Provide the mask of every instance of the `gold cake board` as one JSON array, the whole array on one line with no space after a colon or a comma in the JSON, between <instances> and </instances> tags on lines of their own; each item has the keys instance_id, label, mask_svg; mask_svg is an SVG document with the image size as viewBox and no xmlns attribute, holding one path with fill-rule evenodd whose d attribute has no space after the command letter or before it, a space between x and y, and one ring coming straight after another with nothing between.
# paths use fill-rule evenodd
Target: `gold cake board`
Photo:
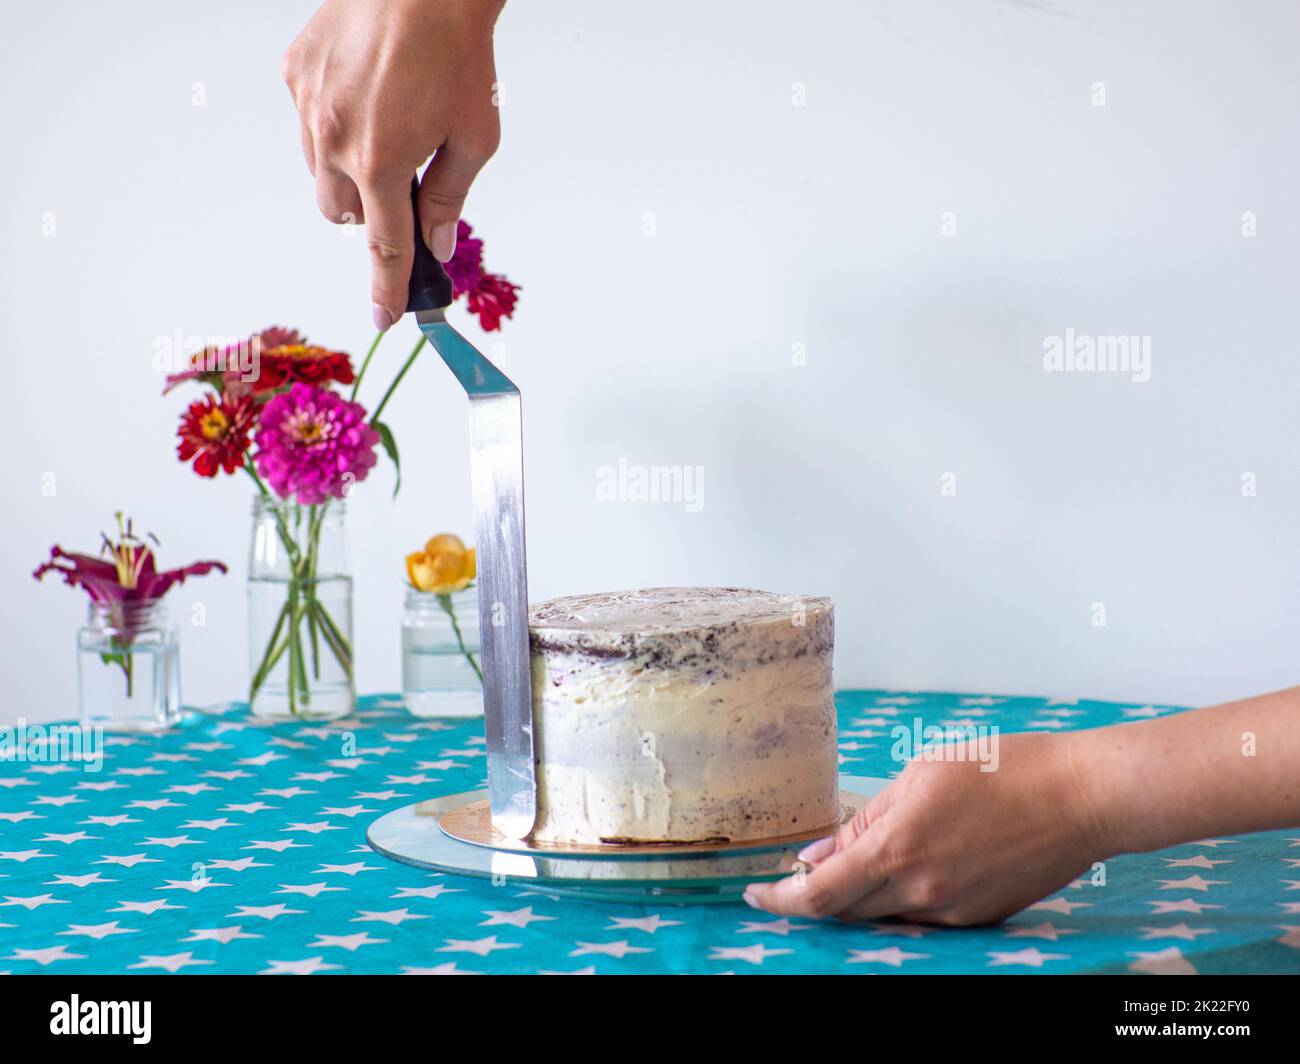
<instances>
[{"instance_id":1,"label":"gold cake board","mask_svg":"<svg viewBox=\"0 0 1300 1064\"><path fill-rule=\"evenodd\" d=\"M720 839L672 842L603 842L598 844L510 839L492 827L489 800L473 801L436 815L439 829L452 838L468 844L487 847L496 851L554 856L620 857L689 855L775 849L822 838L832 834L853 817L870 799L861 794L841 789L839 793L840 817L835 822L780 836L740 840Z\"/></svg>"},{"instance_id":2,"label":"gold cake board","mask_svg":"<svg viewBox=\"0 0 1300 1064\"><path fill-rule=\"evenodd\" d=\"M483 879L497 886L509 884L551 896L620 903L735 904L748 883L782 878L800 869L797 854L807 840L833 833L838 823L776 839L643 846L522 843L491 834L485 789L426 799L386 812L369 825L366 837L371 848L386 858L430 872ZM887 779L841 775L839 781L843 817L849 817L889 784ZM471 841L448 833L443 822L453 829L481 840Z\"/></svg>"}]
</instances>

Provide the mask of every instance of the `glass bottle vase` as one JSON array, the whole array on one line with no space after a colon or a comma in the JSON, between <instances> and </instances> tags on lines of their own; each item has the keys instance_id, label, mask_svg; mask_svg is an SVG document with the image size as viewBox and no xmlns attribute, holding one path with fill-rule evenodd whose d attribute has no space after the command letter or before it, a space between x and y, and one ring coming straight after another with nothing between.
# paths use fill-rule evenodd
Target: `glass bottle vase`
<instances>
[{"instance_id":1,"label":"glass bottle vase","mask_svg":"<svg viewBox=\"0 0 1300 1064\"><path fill-rule=\"evenodd\" d=\"M161 731L178 723L181 717L179 653L176 631L161 600L90 604L86 624L78 630L78 686L81 722L84 726L119 731Z\"/></svg>"},{"instance_id":2,"label":"glass bottle vase","mask_svg":"<svg viewBox=\"0 0 1300 1064\"><path fill-rule=\"evenodd\" d=\"M403 700L408 710L417 717L471 717L483 714L483 693L481 675L479 616L477 589L471 587L444 595L407 589L402 628Z\"/></svg>"},{"instance_id":3,"label":"glass bottle vase","mask_svg":"<svg viewBox=\"0 0 1300 1064\"><path fill-rule=\"evenodd\" d=\"M334 498L313 506L258 495L254 501L248 584L250 656L250 709L254 716L272 719L331 720L348 714L356 704L352 651L352 585L345 533L345 502Z\"/></svg>"}]
</instances>

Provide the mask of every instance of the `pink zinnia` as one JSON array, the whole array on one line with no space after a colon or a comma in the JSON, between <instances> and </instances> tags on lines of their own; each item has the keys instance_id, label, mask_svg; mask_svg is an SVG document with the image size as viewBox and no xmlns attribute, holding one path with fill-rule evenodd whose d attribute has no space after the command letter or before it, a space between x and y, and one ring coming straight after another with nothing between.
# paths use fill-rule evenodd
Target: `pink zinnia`
<instances>
[{"instance_id":1,"label":"pink zinnia","mask_svg":"<svg viewBox=\"0 0 1300 1064\"><path fill-rule=\"evenodd\" d=\"M255 457L256 469L282 499L296 494L299 504L316 505L331 497L342 498L351 484L363 480L376 462L375 447L380 441L379 433L366 422L365 408L325 390L297 382L289 390L273 397L262 410L255 439L259 451Z\"/></svg>"}]
</instances>

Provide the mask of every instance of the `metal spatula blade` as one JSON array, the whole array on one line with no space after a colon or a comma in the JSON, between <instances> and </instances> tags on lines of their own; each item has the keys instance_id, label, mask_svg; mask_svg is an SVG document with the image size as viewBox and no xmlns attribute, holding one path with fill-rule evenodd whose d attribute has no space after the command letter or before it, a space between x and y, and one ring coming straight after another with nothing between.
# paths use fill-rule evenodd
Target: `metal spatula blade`
<instances>
[{"instance_id":1,"label":"metal spatula blade","mask_svg":"<svg viewBox=\"0 0 1300 1064\"><path fill-rule=\"evenodd\" d=\"M522 840L532 831L536 817L536 799L525 539L521 401L518 387L445 321L444 308L452 303L453 289L443 269L424 244L416 213L415 233L416 252L408 309L415 312L420 330L460 382L469 397L472 489L474 501L488 786L493 827L509 838Z\"/></svg>"}]
</instances>

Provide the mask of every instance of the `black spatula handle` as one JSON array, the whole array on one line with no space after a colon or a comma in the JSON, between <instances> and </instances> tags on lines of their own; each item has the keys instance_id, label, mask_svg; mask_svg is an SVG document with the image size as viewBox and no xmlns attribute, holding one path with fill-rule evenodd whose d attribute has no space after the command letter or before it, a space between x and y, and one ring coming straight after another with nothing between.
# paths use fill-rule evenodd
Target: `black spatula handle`
<instances>
[{"instance_id":1,"label":"black spatula handle","mask_svg":"<svg viewBox=\"0 0 1300 1064\"><path fill-rule=\"evenodd\" d=\"M411 188L414 240L414 258L409 286L407 312L445 308L453 303L454 291L452 281L440 262L436 259L426 244L421 229L418 202L418 178L413 178Z\"/></svg>"}]
</instances>

